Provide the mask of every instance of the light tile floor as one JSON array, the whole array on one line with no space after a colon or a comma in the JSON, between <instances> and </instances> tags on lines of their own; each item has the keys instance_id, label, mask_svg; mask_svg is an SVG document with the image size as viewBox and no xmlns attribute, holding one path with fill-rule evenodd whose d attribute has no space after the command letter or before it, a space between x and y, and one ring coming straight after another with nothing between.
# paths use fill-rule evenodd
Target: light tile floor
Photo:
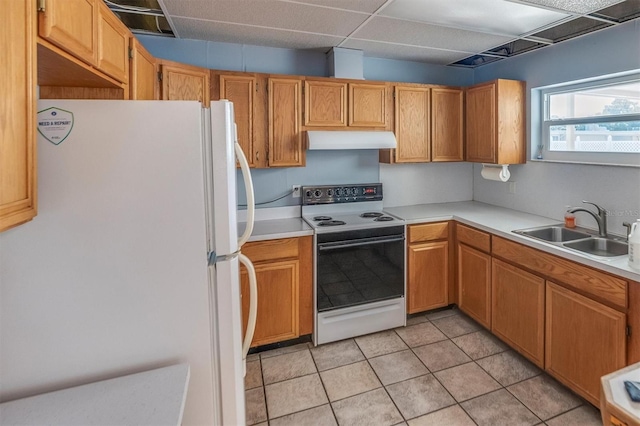
<instances>
[{"instance_id":1,"label":"light tile floor","mask_svg":"<svg viewBox=\"0 0 640 426\"><path fill-rule=\"evenodd\" d=\"M405 327L314 347L310 344L302 344L250 355L247 364L247 375L245 379L247 424L280 426L291 425L384 425L407 424L411 426L428 425L525 425L576 426L601 425L599 411L512 350L457 309L451 309L411 318Z\"/></svg>"}]
</instances>

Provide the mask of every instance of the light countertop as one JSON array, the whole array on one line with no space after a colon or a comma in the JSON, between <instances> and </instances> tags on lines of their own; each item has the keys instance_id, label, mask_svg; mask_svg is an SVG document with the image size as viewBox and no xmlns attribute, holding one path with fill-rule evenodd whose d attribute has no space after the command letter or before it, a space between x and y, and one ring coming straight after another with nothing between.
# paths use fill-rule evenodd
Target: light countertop
<instances>
[{"instance_id":1,"label":"light countertop","mask_svg":"<svg viewBox=\"0 0 640 426\"><path fill-rule=\"evenodd\" d=\"M0 404L0 425L63 425L67 426L78 425L151 425L155 426L170 425L180 425L184 408L190 371L186 363L97 382L12 401Z\"/></svg>"},{"instance_id":2,"label":"light countertop","mask_svg":"<svg viewBox=\"0 0 640 426\"><path fill-rule=\"evenodd\" d=\"M254 223L254 228L249 241L259 241L284 238L289 238L313 235L313 230L301 217L291 218L264 220L256 220ZM246 226L245 222L239 222L238 227L239 236L243 233Z\"/></svg>"},{"instance_id":3,"label":"light countertop","mask_svg":"<svg viewBox=\"0 0 640 426\"><path fill-rule=\"evenodd\" d=\"M313 235L313 230L301 217L301 210L300 206L288 206L284 207L255 209L255 215L254 228L249 240L250 242L285 238L290 238ZM238 235L242 235L246 227L246 211L243 210L238 212Z\"/></svg>"},{"instance_id":4,"label":"light countertop","mask_svg":"<svg viewBox=\"0 0 640 426\"><path fill-rule=\"evenodd\" d=\"M558 224L558 220L474 201L414 205L383 208L388 212L405 220L408 225L412 224L450 220L454 220L536 249L638 282L640 282L640 272L629 267L627 256L605 258L588 255L513 233L514 230ZM266 209L256 209L256 219L253 233L249 241L257 241L313 235L313 231L300 216L300 211L298 205L286 208ZM238 224L240 234L245 228L245 223Z\"/></svg>"},{"instance_id":5,"label":"light countertop","mask_svg":"<svg viewBox=\"0 0 640 426\"><path fill-rule=\"evenodd\" d=\"M610 258L604 258L578 253L574 251L517 234L511 232L514 230L558 224L558 220L474 201L416 205L399 207L385 208L384 210L403 219L409 224L432 222L447 220L454 220L536 249L614 274L640 283L640 271L636 271L629 267L627 255Z\"/></svg>"}]
</instances>

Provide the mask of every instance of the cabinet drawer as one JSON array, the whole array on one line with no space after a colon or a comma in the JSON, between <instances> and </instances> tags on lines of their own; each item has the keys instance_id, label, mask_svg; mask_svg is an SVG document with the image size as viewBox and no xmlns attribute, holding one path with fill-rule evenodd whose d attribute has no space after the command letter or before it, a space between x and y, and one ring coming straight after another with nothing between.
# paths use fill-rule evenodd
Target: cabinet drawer
<instances>
[{"instance_id":1,"label":"cabinet drawer","mask_svg":"<svg viewBox=\"0 0 640 426\"><path fill-rule=\"evenodd\" d=\"M542 275L562 283L604 302L621 310L625 310L627 306L627 282L620 279L564 259L494 236L493 243L493 255L500 257L534 271L537 275Z\"/></svg>"},{"instance_id":2,"label":"cabinet drawer","mask_svg":"<svg viewBox=\"0 0 640 426\"><path fill-rule=\"evenodd\" d=\"M439 240L448 238L449 222L440 222L438 223L434 223L415 225L409 226L409 243L411 244L421 242Z\"/></svg>"},{"instance_id":3,"label":"cabinet drawer","mask_svg":"<svg viewBox=\"0 0 640 426\"><path fill-rule=\"evenodd\" d=\"M299 254L298 238L290 238L288 239L281 239L264 241L252 242L246 244L242 249L242 253L249 257L253 263L269 260L291 258L297 258Z\"/></svg>"},{"instance_id":4,"label":"cabinet drawer","mask_svg":"<svg viewBox=\"0 0 640 426\"><path fill-rule=\"evenodd\" d=\"M486 252L491 252L491 235L489 234L461 224L457 224L456 230L457 236L458 241Z\"/></svg>"}]
</instances>

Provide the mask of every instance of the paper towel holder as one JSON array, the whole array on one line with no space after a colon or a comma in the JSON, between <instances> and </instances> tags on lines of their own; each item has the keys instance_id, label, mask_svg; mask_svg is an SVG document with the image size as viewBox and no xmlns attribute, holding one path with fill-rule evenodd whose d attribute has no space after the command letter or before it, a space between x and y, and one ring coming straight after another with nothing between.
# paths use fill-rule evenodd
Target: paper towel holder
<instances>
[{"instance_id":1,"label":"paper towel holder","mask_svg":"<svg viewBox=\"0 0 640 426\"><path fill-rule=\"evenodd\" d=\"M496 180L504 182L508 181L510 177L510 172L508 169L509 164L492 164L482 163L483 169L481 174L485 179L492 180ZM484 173L485 169L488 173Z\"/></svg>"}]
</instances>

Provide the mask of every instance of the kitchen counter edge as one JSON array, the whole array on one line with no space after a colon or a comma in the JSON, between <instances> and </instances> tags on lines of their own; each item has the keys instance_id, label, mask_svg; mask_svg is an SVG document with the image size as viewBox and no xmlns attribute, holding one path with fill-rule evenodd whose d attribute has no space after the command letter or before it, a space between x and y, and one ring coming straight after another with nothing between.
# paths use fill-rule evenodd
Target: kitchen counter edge
<instances>
[{"instance_id":1,"label":"kitchen counter edge","mask_svg":"<svg viewBox=\"0 0 640 426\"><path fill-rule=\"evenodd\" d=\"M628 256L623 256L607 259L603 259L577 253L571 250L560 247L513 233L514 230L558 224L559 220L474 201L430 204L424 204L395 207L385 207L385 211L405 220L407 225L452 220L468 225L495 235L547 253L561 257L636 282L640 282L640 271L636 271L628 266Z\"/></svg>"}]
</instances>

